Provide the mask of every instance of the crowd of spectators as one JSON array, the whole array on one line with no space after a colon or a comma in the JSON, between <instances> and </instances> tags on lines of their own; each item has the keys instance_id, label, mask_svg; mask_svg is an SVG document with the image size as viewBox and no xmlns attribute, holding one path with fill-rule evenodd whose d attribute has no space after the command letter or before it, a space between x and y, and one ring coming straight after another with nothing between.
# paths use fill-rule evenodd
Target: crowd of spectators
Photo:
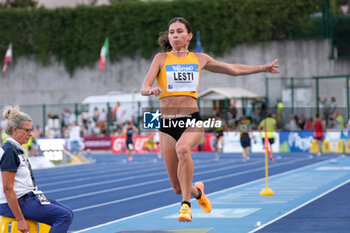
<instances>
[{"instance_id":1,"label":"crowd of spectators","mask_svg":"<svg viewBox=\"0 0 350 233\"><path fill-rule=\"evenodd\" d=\"M277 105L273 108L267 108L264 99L253 100L249 102L242 108L237 109L235 100L230 105L227 120L228 128L231 132L235 130L242 116L246 117L255 131L260 121L266 117L268 113L272 113L272 117L276 119L278 129L281 130L292 131L309 130L313 130L313 122L315 121L315 117L317 110L324 124L327 128L335 131L344 130L348 124L344 121L344 117L340 113L340 109L338 109L336 99L335 97L331 97L329 103L326 97L319 99L319 109L311 109L312 114L305 116L305 113L298 114L293 113L290 109L285 109L281 100L277 100ZM301 112L305 112L305 109L298 110Z\"/></svg>"},{"instance_id":2,"label":"crowd of spectators","mask_svg":"<svg viewBox=\"0 0 350 233\"><path fill-rule=\"evenodd\" d=\"M140 134L148 133L142 129L142 106L138 102L131 110L119 102L108 109L105 107L94 107L93 111L89 112L87 108L83 108L78 114L74 113L68 108L64 108L60 114L54 114L50 113L47 115L46 124L43 131L38 125L34 128L36 138L42 137L51 138L70 138L71 132L77 126L81 127L79 131L81 137L96 137L103 136L109 133L110 136L117 136L123 134L123 129L127 121L131 121L140 130ZM276 119L278 128L280 130L298 131L303 130L313 130L313 123L316 116L305 116L304 113L300 114L288 114L281 100L278 100L275 108L267 108L266 104L264 99L251 100L246 102L245 106L237 108L237 101L232 101L229 107L228 111L221 111L220 117L226 121L227 131L235 131L241 118L244 116L250 123L253 130L257 130L259 122L265 118L268 113L272 113L272 117ZM350 121L347 125L342 115L340 114L335 97L331 97L329 102L327 97L319 98L319 104L318 111L323 122L327 129L341 130L350 127ZM0 128L1 136L5 137L2 129L7 122L1 121ZM314 111L313 115L316 115L316 111Z\"/></svg>"}]
</instances>

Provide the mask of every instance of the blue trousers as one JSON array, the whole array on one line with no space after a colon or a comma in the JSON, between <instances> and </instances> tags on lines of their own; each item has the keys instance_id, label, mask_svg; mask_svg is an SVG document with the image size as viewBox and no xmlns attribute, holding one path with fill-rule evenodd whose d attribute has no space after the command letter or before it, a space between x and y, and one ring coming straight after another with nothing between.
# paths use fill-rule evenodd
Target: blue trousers
<instances>
[{"instance_id":1,"label":"blue trousers","mask_svg":"<svg viewBox=\"0 0 350 233\"><path fill-rule=\"evenodd\" d=\"M80 148L79 147L79 141L71 141L70 144L70 151L73 155L74 151L76 155L77 154L78 156Z\"/></svg>"},{"instance_id":2,"label":"blue trousers","mask_svg":"<svg viewBox=\"0 0 350 233\"><path fill-rule=\"evenodd\" d=\"M34 220L40 222L50 225L51 227L50 233L66 233L73 220L73 211L68 207L53 200L48 200L52 203L48 205L41 205L40 201L37 198L34 193L30 192L24 197L19 198L18 201L23 214L26 219ZM0 204L0 215L15 218L11 211L7 203L3 203L5 204Z\"/></svg>"}]
</instances>

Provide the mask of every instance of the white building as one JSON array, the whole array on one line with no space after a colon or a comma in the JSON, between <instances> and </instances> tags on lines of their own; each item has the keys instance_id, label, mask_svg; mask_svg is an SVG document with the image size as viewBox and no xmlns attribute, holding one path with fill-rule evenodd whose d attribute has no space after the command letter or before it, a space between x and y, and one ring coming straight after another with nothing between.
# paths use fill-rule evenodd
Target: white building
<instances>
[{"instance_id":1,"label":"white building","mask_svg":"<svg viewBox=\"0 0 350 233\"><path fill-rule=\"evenodd\" d=\"M37 7L43 7L51 9L55 8L64 7L75 7L81 5L93 5L97 6L102 5L107 5L111 3L113 1L111 0L36 0L37 4ZM141 0L144 1L172 1L170 0ZM4 0L0 0L0 3L4 3L6 1Z\"/></svg>"},{"instance_id":2,"label":"white building","mask_svg":"<svg viewBox=\"0 0 350 233\"><path fill-rule=\"evenodd\" d=\"M39 7L42 6L46 8L50 8L67 7L75 7L79 5L101 5L110 4L110 0L58 0L37 0L38 4L37 6Z\"/></svg>"}]
</instances>

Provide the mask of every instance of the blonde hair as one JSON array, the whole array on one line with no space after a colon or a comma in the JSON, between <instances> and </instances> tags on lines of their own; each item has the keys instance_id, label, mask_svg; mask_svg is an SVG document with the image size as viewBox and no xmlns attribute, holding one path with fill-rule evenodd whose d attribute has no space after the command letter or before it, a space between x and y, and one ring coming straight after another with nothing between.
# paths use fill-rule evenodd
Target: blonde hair
<instances>
[{"instance_id":1,"label":"blonde hair","mask_svg":"<svg viewBox=\"0 0 350 233\"><path fill-rule=\"evenodd\" d=\"M4 111L3 114L3 118L7 120L7 123L5 127L5 133L9 135L12 135L14 126L15 127L18 128L21 128L24 122L32 122L32 118L27 114L23 112L21 112L19 107L17 106L7 106Z\"/></svg>"}]
</instances>

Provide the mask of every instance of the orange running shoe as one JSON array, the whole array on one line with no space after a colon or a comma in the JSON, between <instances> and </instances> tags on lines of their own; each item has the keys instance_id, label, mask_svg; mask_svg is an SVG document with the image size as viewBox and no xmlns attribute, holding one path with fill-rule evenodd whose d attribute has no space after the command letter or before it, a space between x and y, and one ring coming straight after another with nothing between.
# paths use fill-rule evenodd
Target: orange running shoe
<instances>
[{"instance_id":1,"label":"orange running shoe","mask_svg":"<svg viewBox=\"0 0 350 233\"><path fill-rule=\"evenodd\" d=\"M183 203L179 212L178 220L181 222L192 222L192 214L191 209L188 204L184 203L184 205Z\"/></svg>"},{"instance_id":2,"label":"orange running shoe","mask_svg":"<svg viewBox=\"0 0 350 233\"><path fill-rule=\"evenodd\" d=\"M200 189L201 193L202 194L200 199L196 199L198 203L204 212L209 213L211 212L212 208L212 204L209 198L207 197L206 196L204 192L204 184L201 182L196 182L194 186L198 189Z\"/></svg>"}]
</instances>

